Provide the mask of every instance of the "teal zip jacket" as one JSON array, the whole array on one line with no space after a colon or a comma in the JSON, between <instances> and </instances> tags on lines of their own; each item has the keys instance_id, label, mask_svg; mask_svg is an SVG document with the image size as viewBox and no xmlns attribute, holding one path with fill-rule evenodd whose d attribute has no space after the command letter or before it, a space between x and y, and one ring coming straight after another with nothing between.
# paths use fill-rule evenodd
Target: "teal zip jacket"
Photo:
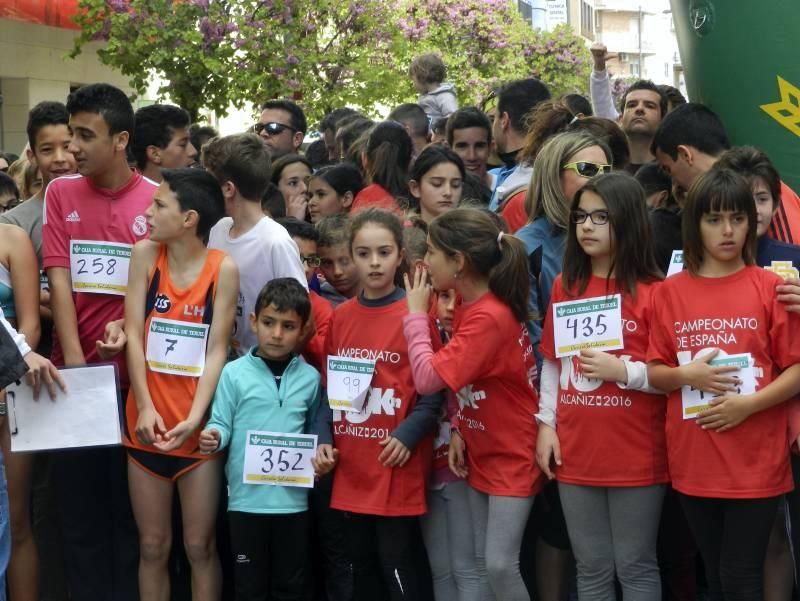
<instances>
[{"instance_id":1,"label":"teal zip jacket","mask_svg":"<svg viewBox=\"0 0 800 601\"><path fill-rule=\"evenodd\" d=\"M252 351L228 364L223 369L212 403L212 415L205 429L216 429L220 434L220 449L229 448L225 470L229 486L229 511L264 514L298 513L308 509L308 489L273 485L244 484L243 477L247 430L292 434L308 433L307 424L313 424L320 397L320 375L314 368L295 357L288 364L281 380L280 389L265 362Z\"/></svg>"}]
</instances>

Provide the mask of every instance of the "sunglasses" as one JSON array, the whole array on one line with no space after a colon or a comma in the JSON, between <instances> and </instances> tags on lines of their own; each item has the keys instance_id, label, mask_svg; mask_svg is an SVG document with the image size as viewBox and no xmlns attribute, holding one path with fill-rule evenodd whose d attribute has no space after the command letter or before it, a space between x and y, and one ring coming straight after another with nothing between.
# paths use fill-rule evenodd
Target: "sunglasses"
<instances>
[{"instance_id":1,"label":"sunglasses","mask_svg":"<svg viewBox=\"0 0 800 601\"><path fill-rule=\"evenodd\" d=\"M573 224L583 224L588 217L594 225L606 225L609 221L609 212L606 210L596 210L591 212L587 212L582 210L576 210L571 212L571 220Z\"/></svg>"},{"instance_id":2,"label":"sunglasses","mask_svg":"<svg viewBox=\"0 0 800 601\"><path fill-rule=\"evenodd\" d=\"M579 176L589 178L599 174L603 174L609 172L611 169L611 165L594 163L585 161L579 161L566 164L561 168L565 170L568 169L575 171Z\"/></svg>"},{"instance_id":3,"label":"sunglasses","mask_svg":"<svg viewBox=\"0 0 800 601\"><path fill-rule=\"evenodd\" d=\"M257 123L252 127L252 131L257 134L264 132L269 136L278 135L282 133L286 130L290 130L295 133L297 130L291 126L276 122L269 122L267 123Z\"/></svg>"},{"instance_id":4,"label":"sunglasses","mask_svg":"<svg viewBox=\"0 0 800 601\"><path fill-rule=\"evenodd\" d=\"M310 267L315 268L319 267L321 263L321 258L316 255L311 255L307 256L301 256L302 262L306 264Z\"/></svg>"}]
</instances>

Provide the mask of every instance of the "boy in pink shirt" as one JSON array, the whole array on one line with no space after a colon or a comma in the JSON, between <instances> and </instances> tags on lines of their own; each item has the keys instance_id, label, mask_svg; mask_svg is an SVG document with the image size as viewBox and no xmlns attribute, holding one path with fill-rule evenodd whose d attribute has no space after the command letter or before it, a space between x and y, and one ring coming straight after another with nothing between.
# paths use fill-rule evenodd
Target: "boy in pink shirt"
<instances>
[{"instance_id":1,"label":"boy in pink shirt","mask_svg":"<svg viewBox=\"0 0 800 601\"><path fill-rule=\"evenodd\" d=\"M52 361L58 366L79 366L112 360L117 366L122 397L127 396L128 381L122 349L126 341L121 328L131 246L149 234L144 210L151 204L157 185L129 168L126 151L134 125L134 112L126 94L108 83L83 86L69 96L67 104L72 141L69 149L76 159L79 174L55 179L46 190L43 229L43 264L49 278L55 331ZM59 493L66 570L71 598L75 601L134 601L138 599L137 575L138 555L137 533L129 502L125 453L121 447L67 450L57 454L54 472Z\"/></svg>"}]
</instances>

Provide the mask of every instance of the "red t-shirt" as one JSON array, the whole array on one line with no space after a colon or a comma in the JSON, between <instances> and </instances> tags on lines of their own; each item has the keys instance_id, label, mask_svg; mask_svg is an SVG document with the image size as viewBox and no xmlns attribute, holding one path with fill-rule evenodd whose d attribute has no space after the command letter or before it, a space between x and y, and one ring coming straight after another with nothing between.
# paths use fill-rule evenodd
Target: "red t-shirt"
<instances>
[{"instance_id":1,"label":"red t-shirt","mask_svg":"<svg viewBox=\"0 0 800 601\"><path fill-rule=\"evenodd\" d=\"M781 196L778 208L773 218L768 233L772 238L792 244L800 244L800 197L788 186L783 182L781 182Z\"/></svg>"},{"instance_id":2,"label":"red t-shirt","mask_svg":"<svg viewBox=\"0 0 800 601\"><path fill-rule=\"evenodd\" d=\"M527 190L523 190L511 196L500 210L500 215L508 223L509 232L514 233L523 227L528 223L529 219L524 206Z\"/></svg>"},{"instance_id":3,"label":"red t-shirt","mask_svg":"<svg viewBox=\"0 0 800 601\"><path fill-rule=\"evenodd\" d=\"M560 274L553 284L551 300L542 333L541 352L547 359L560 362L560 380L557 410L557 428L562 454L562 464L556 471L557 480L572 484L594 486L647 486L669 481L664 431L666 397L620 388L617 383L585 378L581 374L578 356L555 358L553 303L605 296L616 292L607 290L605 278L592 277L584 293L578 298L565 293ZM623 350L608 351L613 355L633 361L645 361L648 346L652 297L658 292L659 283L639 283L635 298L622 294Z\"/></svg>"},{"instance_id":4,"label":"red t-shirt","mask_svg":"<svg viewBox=\"0 0 800 601\"><path fill-rule=\"evenodd\" d=\"M473 303L457 305L454 320L454 333L448 344L433 356L433 368L452 390L457 391L460 409L456 421L466 444L469 473L467 481L475 489L491 495L525 497L536 494L543 486L543 477L535 461L537 426L534 416L538 410L538 397L534 387L536 370L532 347L525 325L517 321L507 306L490 291Z\"/></svg>"},{"instance_id":5,"label":"red t-shirt","mask_svg":"<svg viewBox=\"0 0 800 601\"><path fill-rule=\"evenodd\" d=\"M381 307L365 307L355 297L337 307L331 320L326 343L326 355L347 356L357 358L376 359L376 365L363 412L358 413L334 411L333 425L334 443L339 452L339 462L335 470L331 508L365 514L385 516L414 516L426 513L426 490L432 462L432 433L424 438L412 452L411 457L403 467L385 467L377 460L383 448L379 443L390 435L410 413L417 399L402 322L408 310L405 298Z\"/></svg>"},{"instance_id":6,"label":"red t-shirt","mask_svg":"<svg viewBox=\"0 0 800 601\"><path fill-rule=\"evenodd\" d=\"M43 268L60 267L70 269L70 241L78 240L132 244L147 237L149 231L144 213L152 202L157 184L133 171L130 180L123 188L116 191L99 188L88 178L78 175L60 177L50 183L46 189L43 222ZM124 295L73 292L80 342L87 364L99 361L96 349L96 340L103 340L106 323L123 317ZM112 359L117 364L121 388L127 388L128 382L124 352ZM54 329L52 359L56 365L63 365L63 353L57 333Z\"/></svg>"},{"instance_id":7,"label":"red t-shirt","mask_svg":"<svg viewBox=\"0 0 800 601\"><path fill-rule=\"evenodd\" d=\"M325 362L325 341L333 313L333 309L328 301L323 298L317 293L313 291L309 291L312 311L314 317L316 332L307 343L302 354L306 361L319 371L321 371Z\"/></svg>"},{"instance_id":8,"label":"red t-shirt","mask_svg":"<svg viewBox=\"0 0 800 601\"><path fill-rule=\"evenodd\" d=\"M776 299L776 287L782 280L778 275L751 265L734 274L720 278L703 278L684 271L665 280L654 297L650 339L647 360L660 362L670 367L679 366L679 359L689 360L705 349L719 348L723 354L751 353L755 366L757 386L762 388L775 379L781 370L800 361L800 347L793 338L800 329L800 316L788 312ZM681 388L669 394L667 405L666 437L669 467L674 489L688 495L718 498L762 498L780 495L793 489L787 431L787 404L783 403L753 415L732 430L722 433L702 430L693 420L683 420Z\"/></svg>"},{"instance_id":9,"label":"red t-shirt","mask_svg":"<svg viewBox=\"0 0 800 601\"><path fill-rule=\"evenodd\" d=\"M371 184L362 189L356 196L353 201L350 210L350 214L355 214L360 211L367 208L379 208L386 209L402 217L403 212L392 194L387 190L378 184Z\"/></svg>"}]
</instances>

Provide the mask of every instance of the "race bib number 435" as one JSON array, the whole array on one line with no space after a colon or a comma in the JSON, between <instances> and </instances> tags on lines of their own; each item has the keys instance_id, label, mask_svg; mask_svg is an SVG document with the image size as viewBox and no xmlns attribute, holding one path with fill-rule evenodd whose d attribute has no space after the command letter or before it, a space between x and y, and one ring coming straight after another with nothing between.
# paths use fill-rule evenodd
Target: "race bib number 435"
<instances>
[{"instance_id":1,"label":"race bib number 435","mask_svg":"<svg viewBox=\"0 0 800 601\"><path fill-rule=\"evenodd\" d=\"M254 431L247 431L243 476L243 484L263 484L293 487L313 488L314 480L314 471L310 460L316 455L317 435L288 434Z\"/></svg>"},{"instance_id":2,"label":"race bib number 435","mask_svg":"<svg viewBox=\"0 0 800 601\"><path fill-rule=\"evenodd\" d=\"M121 243L99 241L71 240L70 245L70 267L73 291L77 292L121 295L125 295L127 288L128 274L132 245Z\"/></svg>"},{"instance_id":3,"label":"race bib number 435","mask_svg":"<svg viewBox=\"0 0 800 601\"><path fill-rule=\"evenodd\" d=\"M593 349L605 351L623 349L623 341L621 307L621 294L606 297L598 297L555 303L553 307L554 323L554 337L556 357L562 357L579 354L581 350Z\"/></svg>"}]
</instances>

